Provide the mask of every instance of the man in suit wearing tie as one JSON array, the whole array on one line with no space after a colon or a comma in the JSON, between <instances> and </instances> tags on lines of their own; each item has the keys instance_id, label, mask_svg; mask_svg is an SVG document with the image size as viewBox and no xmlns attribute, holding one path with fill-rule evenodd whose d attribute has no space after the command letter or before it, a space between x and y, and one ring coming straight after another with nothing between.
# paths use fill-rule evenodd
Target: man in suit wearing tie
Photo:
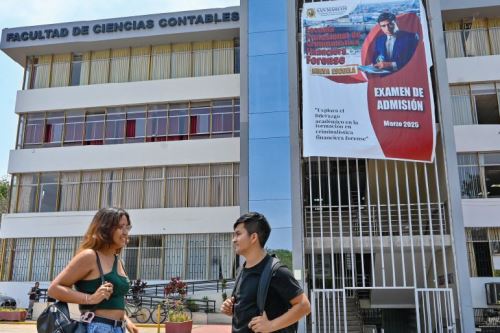
<instances>
[{"instance_id":1,"label":"man in suit wearing tie","mask_svg":"<svg viewBox=\"0 0 500 333\"><path fill-rule=\"evenodd\" d=\"M377 21L381 29L384 34L378 37L375 42L375 50L373 58L374 67L391 71L397 71L407 64L413 55L417 47L419 40L418 34L410 32L399 30L396 23L396 17L393 13L384 12L378 17Z\"/></svg>"}]
</instances>

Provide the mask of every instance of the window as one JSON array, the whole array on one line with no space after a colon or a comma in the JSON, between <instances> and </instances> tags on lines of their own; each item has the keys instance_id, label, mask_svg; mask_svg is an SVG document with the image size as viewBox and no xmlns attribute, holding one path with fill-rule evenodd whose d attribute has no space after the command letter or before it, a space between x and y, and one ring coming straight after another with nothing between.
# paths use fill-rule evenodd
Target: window
<instances>
[{"instance_id":1,"label":"window","mask_svg":"<svg viewBox=\"0 0 500 333\"><path fill-rule=\"evenodd\" d=\"M26 121L26 115L19 115L18 130L17 136L16 149L21 149L24 141L24 136L26 131L25 127Z\"/></svg>"},{"instance_id":2,"label":"window","mask_svg":"<svg viewBox=\"0 0 500 333\"><path fill-rule=\"evenodd\" d=\"M81 76L83 58L82 54L74 54L72 55L71 68L71 72L70 85L73 86L77 86L81 84L81 80L82 74Z\"/></svg>"},{"instance_id":3,"label":"window","mask_svg":"<svg viewBox=\"0 0 500 333\"><path fill-rule=\"evenodd\" d=\"M466 228L466 237L470 274L471 277L485 277L500 276L500 258L499 254L500 228Z\"/></svg>"},{"instance_id":4,"label":"window","mask_svg":"<svg viewBox=\"0 0 500 333\"><path fill-rule=\"evenodd\" d=\"M459 174L461 188L462 198L479 198L483 196L480 173L478 155L473 153L473 154L457 154Z\"/></svg>"},{"instance_id":5,"label":"window","mask_svg":"<svg viewBox=\"0 0 500 333\"><path fill-rule=\"evenodd\" d=\"M164 168L148 168L145 170L144 191L144 208L163 208L165 200L165 190L164 192L165 181Z\"/></svg>"},{"instance_id":6,"label":"window","mask_svg":"<svg viewBox=\"0 0 500 333\"><path fill-rule=\"evenodd\" d=\"M179 277L183 278L185 275L185 266L186 242L187 235L179 234L173 234L169 235L165 235L165 242L164 255L165 259L164 270L164 277L167 281L172 277Z\"/></svg>"},{"instance_id":7,"label":"window","mask_svg":"<svg viewBox=\"0 0 500 333\"><path fill-rule=\"evenodd\" d=\"M454 125L490 124L500 124L499 95L500 87L495 83L489 83L485 84L479 84L452 86L450 87Z\"/></svg>"},{"instance_id":8,"label":"window","mask_svg":"<svg viewBox=\"0 0 500 333\"><path fill-rule=\"evenodd\" d=\"M102 174L101 202L101 207L121 207L121 190L122 170L112 170L108 171L103 171Z\"/></svg>"},{"instance_id":9,"label":"window","mask_svg":"<svg viewBox=\"0 0 500 333\"><path fill-rule=\"evenodd\" d=\"M80 180L80 172L65 172L61 174L61 182L60 205L60 211L74 211L78 210L78 195Z\"/></svg>"},{"instance_id":10,"label":"window","mask_svg":"<svg viewBox=\"0 0 500 333\"><path fill-rule=\"evenodd\" d=\"M147 117L146 134L146 142L166 141L167 135L167 105L154 105L149 108Z\"/></svg>"},{"instance_id":11,"label":"window","mask_svg":"<svg viewBox=\"0 0 500 333\"><path fill-rule=\"evenodd\" d=\"M87 113L86 117L85 132L85 138L84 145L103 145L104 129L105 119L105 115L104 111L94 111Z\"/></svg>"},{"instance_id":12,"label":"window","mask_svg":"<svg viewBox=\"0 0 500 333\"><path fill-rule=\"evenodd\" d=\"M184 140L188 140L188 128L189 120L188 109L188 105L183 103L179 104L174 104L170 105L168 120L168 141Z\"/></svg>"},{"instance_id":13,"label":"window","mask_svg":"<svg viewBox=\"0 0 500 333\"><path fill-rule=\"evenodd\" d=\"M228 163L226 164L205 164L161 167L120 169L72 172L29 174L12 175L12 194L10 213L70 211L93 211L101 207L122 207L126 209L190 207L210 207L237 206L239 202L239 163Z\"/></svg>"},{"instance_id":14,"label":"window","mask_svg":"<svg viewBox=\"0 0 500 333\"><path fill-rule=\"evenodd\" d=\"M496 198L500 197L500 153L485 153L481 154L473 153L468 153L466 154L459 154L457 155L462 194L462 198Z\"/></svg>"},{"instance_id":15,"label":"window","mask_svg":"<svg viewBox=\"0 0 500 333\"><path fill-rule=\"evenodd\" d=\"M231 137L233 130L233 104L232 100L219 100L213 102L212 115L212 120L211 129L213 138L218 137Z\"/></svg>"},{"instance_id":16,"label":"window","mask_svg":"<svg viewBox=\"0 0 500 333\"><path fill-rule=\"evenodd\" d=\"M29 279L30 262L31 246L31 239L25 238L20 238L15 240L15 247L13 257L12 279L15 281L28 281Z\"/></svg>"},{"instance_id":17,"label":"window","mask_svg":"<svg viewBox=\"0 0 500 333\"><path fill-rule=\"evenodd\" d=\"M83 211L96 210L99 208L100 177L100 171L87 171L82 173L82 178L79 201L79 210Z\"/></svg>"},{"instance_id":18,"label":"window","mask_svg":"<svg viewBox=\"0 0 500 333\"><path fill-rule=\"evenodd\" d=\"M112 108L108 110L106 116L105 144L110 144L123 143L124 138L125 134L125 126L126 120L125 122L126 117L125 108Z\"/></svg>"},{"instance_id":19,"label":"window","mask_svg":"<svg viewBox=\"0 0 500 333\"><path fill-rule=\"evenodd\" d=\"M209 197L210 177L209 170L206 166L202 165L200 166L189 166L189 194L188 201L189 207L206 207L210 206Z\"/></svg>"},{"instance_id":20,"label":"window","mask_svg":"<svg viewBox=\"0 0 500 333\"><path fill-rule=\"evenodd\" d=\"M34 238L33 243L32 266L31 272L32 270L31 281L49 281L50 268L51 264L50 262L51 252L51 247L52 239L48 238Z\"/></svg>"},{"instance_id":21,"label":"window","mask_svg":"<svg viewBox=\"0 0 500 333\"><path fill-rule=\"evenodd\" d=\"M166 206L167 208L176 207L187 207L187 167L167 167L166 176L166 187L167 191L166 196L167 197Z\"/></svg>"},{"instance_id":22,"label":"window","mask_svg":"<svg viewBox=\"0 0 500 333\"><path fill-rule=\"evenodd\" d=\"M207 272L208 244L208 234L189 234L188 237L188 269L186 278L190 280L201 280L206 279Z\"/></svg>"},{"instance_id":23,"label":"window","mask_svg":"<svg viewBox=\"0 0 500 333\"><path fill-rule=\"evenodd\" d=\"M38 174L22 174L21 179L17 204L17 211L15 211L19 213L30 212L35 212L36 210L38 179Z\"/></svg>"},{"instance_id":24,"label":"window","mask_svg":"<svg viewBox=\"0 0 500 333\"><path fill-rule=\"evenodd\" d=\"M195 102L191 104L190 117L190 130L189 132L190 138L196 139L197 138L209 138L210 134L210 115L211 111L210 102Z\"/></svg>"},{"instance_id":25,"label":"window","mask_svg":"<svg viewBox=\"0 0 500 333\"><path fill-rule=\"evenodd\" d=\"M45 113L35 113L33 114L28 114L28 117L26 127L26 132L25 139L23 147L28 148L40 146L42 145L44 136L45 118Z\"/></svg>"},{"instance_id":26,"label":"window","mask_svg":"<svg viewBox=\"0 0 500 333\"><path fill-rule=\"evenodd\" d=\"M161 267L162 254L161 254L163 246L162 242L163 236L161 235L149 235L147 236L141 236L141 249L140 253L141 257L139 260L140 266L141 278L147 280L154 279L158 279L161 277L161 273L162 265Z\"/></svg>"},{"instance_id":27,"label":"window","mask_svg":"<svg viewBox=\"0 0 500 333\"><path fill-rule=\"evenodd\" d=\"M71 145L81 145L83 140L83 133L85 121L85 111L72 111L66 113L66 120L64 132L64 145L70 146Z\"/></svg>"},{"instance_id":28,"label":"window","mask_svg":"<svg viewBox=\"0 0 500 333\"><path fill-rule=\"evenodd\" d=\"M58 207L57 205L58 201L58 173L42 173L40 179L39 205L39 212L53 212L57 211Z\"/></svg>"},{"instance_id":29,"label":"window","mask_svg":"<svg viewBox=\"0 0 500 333\"><path fill-rule=\"evenodd\" d=\"M500 124L500 115L498 103L498 98L497 93L495 88L495 84L476 84L471 86L471 91L473 95L477 118L477 124Z\"/></svg>"},{"instance_id":30,"label":"window","mask_svg":"<svg viewBox=\"0 0 500 333\"><path fill-rule=\"evenodd\" d=\"M240 101L239 99L235 99L234 102L234 135L235 137L239 137L240 135Z\"/></svg>"},{"instance_id":31,"label":"window","mask_svg":"<svg viewBox=\"0 0 500 333\"><path fill-rule=\"evenodd\" d=\"M64 112L48 112L46 118L45 128L44 135L44 146L50 147L51 146L60 146L62 142L63 131L64 125Z\"/></svg>"},{"instance_id":32,"label":"window","mask_svg":"<svg viewBox=\"0 0 500 333\"><path fill-rule=\"evenodd\" d=\"M138 275L138 260L139 240L139 236L129 236L129 242L125 248L122 252L122 256L124 263L124 267L126 267L127 274L130 280L134 280L132 279L143 278Z\"/></svg>"},{"instance_id":33,"label":"window","mask_svg":"<svg viewBox=\"0 0 500 333\"><path fill-rule=\"evenodd\" d=\"M486 192L488 198L500 198L500 153L490 153L488 154L483 154L484 173Z\"/></svg>"},{"instance_id":34,"label":"window","mask_svg":"<svg viewBox=\"0 0 500 333\"><path fill-rule=\"evenodd\" d=\"M122 206L130 209L134 209L141 208L142 203L143 185L143 168L137 168L135 169L125 169L123 176L123 199Z\"/></svg>"},{"instance_id":35,"label":"window","mask_svg":"<svg viewBox=\"0 0 500 333\"><path fill-rule=\"evenodd\" d=\"M146 113L145 106L141 106L137 107L127 107L126 134L126 142L144 142L145 138L146 124Z\"/></svg>"}]
</instances>

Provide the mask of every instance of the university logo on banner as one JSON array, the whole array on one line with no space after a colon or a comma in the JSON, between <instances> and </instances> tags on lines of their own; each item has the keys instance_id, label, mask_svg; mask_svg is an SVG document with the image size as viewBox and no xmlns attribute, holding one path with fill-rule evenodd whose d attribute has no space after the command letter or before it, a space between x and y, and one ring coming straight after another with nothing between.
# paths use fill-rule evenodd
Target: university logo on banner
<instances>
[{"instance_id":1,"label":"university logo on banner","mask_svg":"<svg viewBox=\"0 0 500 333\"><path fill-rule=\"evenodd\" d=\"M420 0L340 0L329 2L305 3L302 13L302 60L304 156L322 156L403 160L432 162L434 157L436 132L435 127L433 94L429 69L432 63L425 10Z\"/></svg>"}]
</instances>

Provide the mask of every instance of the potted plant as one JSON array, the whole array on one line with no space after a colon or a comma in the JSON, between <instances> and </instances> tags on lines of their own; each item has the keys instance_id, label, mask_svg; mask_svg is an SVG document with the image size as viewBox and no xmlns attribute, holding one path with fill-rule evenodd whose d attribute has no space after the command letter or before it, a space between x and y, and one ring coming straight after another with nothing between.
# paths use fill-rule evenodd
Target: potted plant
<instances>
[{"instance_id":1,"label":"potted plant","mask_svg":"<svg viewBox=\"0 0 500 333\"><path fill-rule=\"evenodd\" d=\"M178 277L174 277L165 287L165 293L168 304L168 313L167 320L165 323L165 327L166 333L190 333L192 329L192 320L190 317L189 313L184 310L185 297L187 292L187 284Z\"/></svg>"}]
</instances>

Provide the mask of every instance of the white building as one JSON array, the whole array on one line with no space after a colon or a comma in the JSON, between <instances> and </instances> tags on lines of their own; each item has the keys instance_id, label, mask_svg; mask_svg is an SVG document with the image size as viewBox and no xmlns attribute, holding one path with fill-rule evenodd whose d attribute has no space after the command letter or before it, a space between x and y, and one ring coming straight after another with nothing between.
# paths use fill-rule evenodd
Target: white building
<instances>
[{"instance_id":1,"label":"white building","mask_svg":"<svg viewBox=\"0 0 500 333\"><path fill-rule=\"evenodd\" d=\"M232 225L239 214L239 163L240 159L239 118L239 7L223 8L16 28L3 30L1 49L25 69L24 82L18 93L14 112L19 115L18 142L10 154L8 171L13 179L9 213L3 216L1 229L0 264L0 291L16 297L21 307L27 303L26 294L33 281L41 281L43 287L58 274L72 256L94 213L99 207L118 206L129 210L133 226L129 246L123 254L129 276L150 281L167 280L176 275L186 280L210 280L234 275L234 256L231 244Z\"/></svg>"}]
</instances>

